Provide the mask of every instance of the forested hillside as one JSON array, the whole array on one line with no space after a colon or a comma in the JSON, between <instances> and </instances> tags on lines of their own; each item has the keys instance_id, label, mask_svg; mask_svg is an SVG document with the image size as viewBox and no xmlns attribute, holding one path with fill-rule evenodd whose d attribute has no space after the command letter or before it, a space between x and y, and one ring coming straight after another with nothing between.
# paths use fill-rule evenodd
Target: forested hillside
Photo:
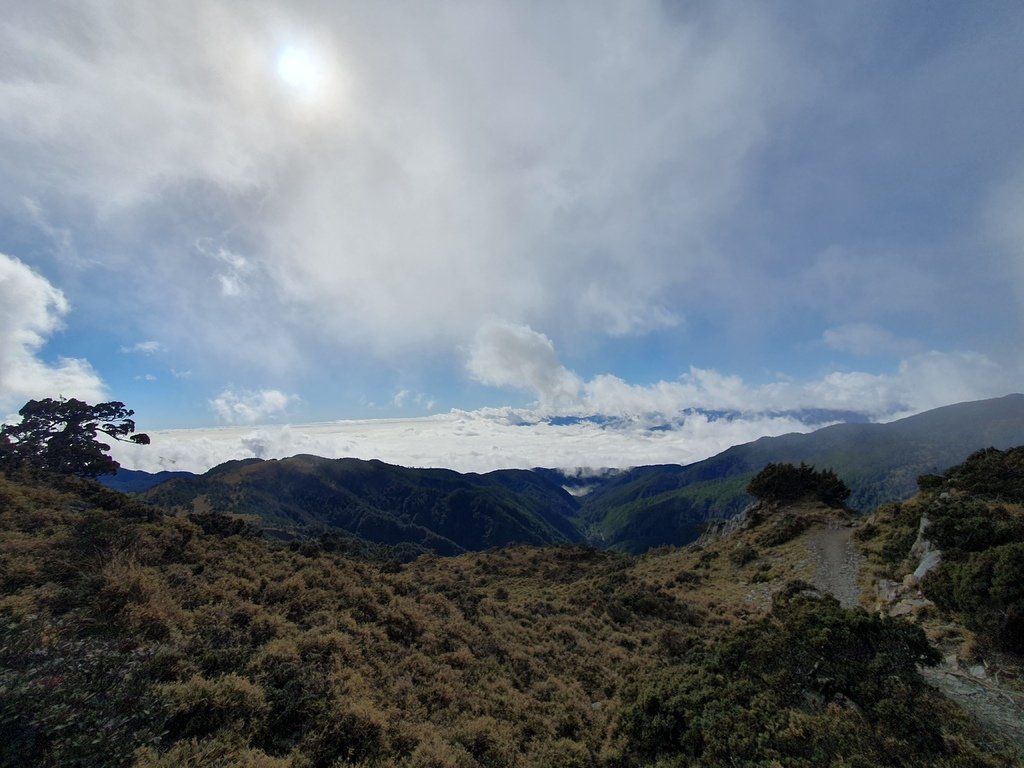
<instances>
[{"instance_id":1,"label":"forested hillside","mask_svg":"<svg viewBox=\"0 0 1024 768\"><path fill-rule=\"evenodd\" d=\"M410 559L423 552L449 555L517 543L538 545L571 543L583 540L576 523L577 503L563 488L535 473L509 469L478 476L440 469L413 469L354 459L331 460L312 456L298 456L278 461L249 460L224 463L201 476L175 479L161 484L142 494L147 501L168 508L239 515L263 527L315 535L327 531L343 532L373 543L398 546L401 559Z\"/></svg>"},{"instance_id":2,"label":"forested hillside","mask_svg":"<svg viewBox=\"0 0 1024 768\"><path fill-rule=\"evenodd\" d=\"M848 503L853 508L867 513L880 504L908 498L916 492L916 478L923 474L940 472L963 461L972 452L987 447L1006 448L1024 443L1024 395L1017 394L995 399L958 404L932 410L887 424L838 424L809 433L767 437L731 448L712 458L686 466L669 465L641 467L602 482L584 499L581 516L606 545L635 553L660 544L684 544L696 539L706 520L734 515L751 501L744 491L753 474L769 463L806 463L835 470L852 490Z\"/></svg>"}]
</instances>

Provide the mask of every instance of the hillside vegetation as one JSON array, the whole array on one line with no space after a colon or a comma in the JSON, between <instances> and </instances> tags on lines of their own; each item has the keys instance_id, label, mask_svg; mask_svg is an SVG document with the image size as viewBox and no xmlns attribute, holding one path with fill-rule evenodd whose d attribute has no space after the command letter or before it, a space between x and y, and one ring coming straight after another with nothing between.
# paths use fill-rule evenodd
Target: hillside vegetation
<instances>
[{"instance_id":1,"label":"hillside vegetation","mask_svg":"<svg viewBox=\"0 0 1024 768\"><path fill-rule=\"evenodd\" d=\"M537 545L575 543L583 539L575 520L577 503L561 486L533 472L507 469L478 476L441 469L414 469L355 459L331 459L302 455L278 461L249 460L224 463L201 476L173 479L143 493L145 500L170 509L240 515L264 527L315 534L338 530L370 542L401 547L396 554L405 561L425 552L450 555L516 543Z\"/></svg>"},{"instance_id":2,"label":"hillside vegetation","mask_svg":"<svg viewBox=\"0 0 1024 768\"><path fill-rule=\"evenodd\" d=\"M1012 766L1015 759L998 751L961 711L924 684L917 667L937 660L922 631L909 623L846 608L801 582L801 535L842 512L810 509L811 522L793 526L783 510L768 511L740 534L697 548L656 550L641 558L578 546L509 548L445 558L425 555L403 566L379 548L359 557L341 554L331 538L284 543L266 540L246 523L199 510L175 516L87 481L42 477L0 478L0 764L52 766L582 766L628 768L643 766Z\"/></svg>"},{"instance_id":3,"label":"hillside vegetation","mask_svg":"<svg viewBox=\"0 0 1024 768\"><path fill-rule=\"evenodd\" d=\"M946 615L953 617L971 631L981 653L990 650L1024 654L1024 446L1004 451L989 449L976 452L965 462L940 475L921 477L921 493L909 504L881 507L861 536L867 550L873 555L879 577L902 578L919 564L913 554L915 543L922 538L941 554L937 564L922 577L920 592Z\"/></svg>"},{"instance_id":4,"label":"hillside vegetation","mask_svg":"<svg viewBox=\"0 0 1024 768\"><path fill-rule=\"evenodd\" d=\"M1024 443L1024 395L1017 394L994 399L947 406L886 424L837 424L809 433L768 437L731 448L711 458L687 466L669 465L640 467L603 481L583 501L580 516L605 545L635 553L660 544L686 544L696 539L707 520L737 515L752 499L745 490L751 478L767 464L805 463L832 468L851 490L848 505L866 513L883 503L907 499L916 492L916 478L923 474L941 472L962 461L972 452L991 446L1004 449Z\"/></svg>"},{"instance_id":5,"label":"hillside vegetation","mask_svg":"<svg viewBox=\"0 0 1024 768\"><path fill-rule=\"evenodd\" d=\"M396 548L399 559L409 560L424 552L449 555L511 544L550 545L587 541L598 546L636 554L661 545L684 545L696 540L709 522L735 515L753 500L746 490L751 479L766 465L811 464L832 469L851 491L842 501L865 512L877 504L911 497L918 475L943 471L979 448L1024 443L1024 394L996 399L946 407L888 424L840 424L810 433L760 439L686 467L675 465L647 466L588 479L589 493L574 498L563 487L579 483L555 470L503 470L480 475L437 469L409 469L380 462L298 456L278 461L249 460L227 462L200 476L177 477L143 492L145 499L168 510L233 514L285 535L318 535L329 531ZM131 489L148 485L147 478L127 471L105 483Z\"/></svg>"}]
</instances>

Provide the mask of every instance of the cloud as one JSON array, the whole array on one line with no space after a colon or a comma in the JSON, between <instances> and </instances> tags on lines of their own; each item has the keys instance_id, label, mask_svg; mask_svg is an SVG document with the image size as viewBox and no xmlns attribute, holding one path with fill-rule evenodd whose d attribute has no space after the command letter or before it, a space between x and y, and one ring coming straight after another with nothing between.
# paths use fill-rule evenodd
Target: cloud
<instances>
[{"instance_id":1,"label":"cloud","mask_svg":"<svg viewBox=\"0 0 1024 768\"><path fill-rule=\"evenodd\" d=\"M197 251L222 266L223 271L216 275L220 288L221 295L225 297L238 297L246 290L246 280L253 273L253 266L249 260L223 246L214 246L210 238L202 238L196 242L195 247Z\"/></svg>"},{"instance_id":2,"label":"cloud","mask_svg":"<svg viewBox=\"0 0 1024 768\"><path fill-rule=\"evenodd\" d=\"M422 392L414 393L407 389L401 388L395 392L390 403L391 406L398 409L403 409L411 404L431 412L436 406L436 401L428 395Z\"/></svg>"},{"instance_id":3,"label":"cloud","mask_svg":"<svg viewBox=\"0 0 1024 768\"><path fill-rule=\"evenodd\" d=\"M54 362L47 362L38 357L47 339L62 328L63 318L69 311L69 305L63 293L15 257L0 254L0 375L0 413L31 399L64 396L95 402L103 399L107 388L87 360L63 357Z\"/></svg>"},{"instance_id":4,"label":"cloud","mask_svg":"<svg viewBox=\"0 0 1024 768\"><path fill-rule=\"evenodd\" d=\"M482 380L532 390L545 403L669 407L690 395L731 401L730 386L766 401L803 401L799 384L752 384L772 345L796 328L807 355L830 348L910 360L922 350L903 343L908 327L929 329L928 346L982 350L1005 370L1018 351L1014 336L997 354L992 329L1021 326L1024 291L1020 255L1020 170L1006 171L1024 147L1018 123L1024 97L1002 74L1024 67L1016 10L902 9L878 16L861 7L809 11L798 4L688 3L616 0L548 5L509 2L413 4L204 0L143 4L129 0L54 0L21 4L0 27L0 231L14 244L35 237L30 256L72 296L76 309L165 344L197 381L324 381L360 370L391 393L394 371L434 374L472 345ZM702 385L696 373L645 366L665 381L639 388L627 382L634 360L623 339L656 332L672 339L704 371L743 359L745 380ZM833 396L875 383L887 408L900 393L896 374L843 372L823 388ZM610 372L587 382L548 355L532 328L571 342L589 371ZM491 338L494 316L529 333ZM943 32L906 43L905 32L926 23Z\"/></svg>"},{"instance_id":5,"label":"cloud","mask_svg":"<svg viewBox=\"0 0 1024 768\"><path fill-rule=\"evenodd\" d=\"M353 421L273 427L233 427L148 432L153 442L149 446L115 445L111 453L126 466L153 472L171 468L200 472L224 461L248 457L281 458L301 453L332 457L374 458L405 466L450 468L466 472L483 472L507 467L529 468L540 466L571 468L628 467L656 463L691 463L732 446L765 435L810 430L807 425L792 417L765 416L728 420L693 414L671 431L653 431L633 424L607 428L590 423L555 426L544 422L522 423L523 414L502 409L470 412L454 411L448 414L410 419Z\"/></svg>"},{"instance_id":6,"label":"cloud","mask_svg":"<svg viewBox=\"0 0 1024 768\"><path fill-rule=\"evenodd\" d=\"M490 386L511 387L536 393L542 404L549 406L575 402L581 383L578 377L559 363L552 340L524 325L494 321L483 327L477 332L467 365L468 370L474 379Z\"/></svg>"},{"instance_id":7,"label":"cloud","mask_svg":"<svg viewBox=\"0 0 1024 768\"><path fill-rule=\"evenodd\" d=\"M282 416L290 404L297 399L295 395L289 395L275 389L267 389L256 391L234 389L229 387L209 402L220 421L230 424L254 424Z\"/></svg>"},{"instance_id":8,"label":"cloud","mask_svg":"<svg viewBox=\"0 0 1024 768\"><path fill-rule=\"evenodd\" d=\"M482 472L508 467L621 468L660 463L690 463L712 456L731 446L766 436L808 431L831 423L815 413L801 414L802 409L831 409L860 412L884 422L950 403L1006 394L1012 390L1014 377L981 355L928 353L907 359L892 374L832 373L818 380L750 386L737 377L694 368L678 381L646 386L631 385L612 376L597 377L586 384L574 411L586 415L603 414L620 418L609 423L552 421L550 417L568 412L569 408L483 409L410 419L386 419L265 427L230 427L150 432L151 446L115 444L112 454L126 466L145 470L182 469L200 473L223 461L248 457L279 458L305 453L335 458L349 456L417 467L444 467L466 472ZM224 406L238 422L258 420L248 406L235 410L234 403L261 399L250 394L224 396ZM269 399L279 404L288 397L278 393Z\"/></svg>"},{"instance_id":9,"label":"cloud","mask_svg":"<svg viewBox=\"0 0 1024 768\"><path fill-rule=\"evenodd\" d=\"M166 347L160 342L152 340L136 342L134 345L121 347L121 352L126 353L140 353L146 355L152 355L158 352L166 351Z\"/></svg>"},{"instance_id":10,"label":"cloud","mask_svg":"<svg viewBox=\"0 0 1024 768\"><path fill-rule=\"evenodd\" d=\"M905 358L893 372L878 374L854 371L835 371L816 379L800 381L785 380L760 384L747 384L740 377L724 375L712 370L693 368L676 381L661 381L649 386L632 385L612 375L599 376L584 384L584 396L576 411L614 415L659 414L669 417L687 408L734 411L745 414L826 409L857 412L876 420L887 420L958 402L1000 396L1019 390L1020 371L1008 369L981 354L929 352Z\"/></svg>"},{"instance_id":11,"label":"cloud","mask_svg":"<svg viewBox=\"0 0 1024 768\"><path fill-rule=\"evenodd\" d=\"M887 355L901 355L917 352L920 346L911 340L899 338L886 329L871 323L850 323L826 329L823 334L822 339L827 346L836 350L863 356L876 354Z\"/></svg>"},{"instance_id":12,"label":"cloud","mask_svg":"<svg viewBox=\"0 0 1024 768\"><path fill-rule=\"evenodd\" d=\"M211 336L206 355L271 367L293 365L295 354L263 354L275 330L280 347L302 346L316 317L316 335L387 356L397 349L429 355L467 342L488 316L618 336L675 326L681 317L674 291L702 273L709 230L727 213L750 171L747 157L767 139L766 125L788 100L786 89L761 87L764 79L792 80L796 70L770 17L726 4L669 16L659 3L603 3L600 11L571 5L538 13L520 4L409 6L400 15L376 3L343 10L328 2L258 5L222 0L140 10L131 0L63 4L64 25L52 25L52 13L26 10L0 32L0 48L8 52L0 102L0 142L8 184L31 195L41 215L85 229L97 226L122 242L106 249L77 244L140 285L139 299L170 319L160 338ZM302 99L280 76L278 55L285 50L301 51L330 80ZM243 317L252 338L231 335Z\"/></svg>"},{"instance_id":13,"label":"cloud","mask_svg":"<svg viewBox=\"0 0 1024 768\"><path fill-rule=\"evenodd\" d=\"M623 417L651 416L671 420L690 408L751 414L822 409L854 411L876 419L894 418L957 402L1003 395L1018 389L1020 371L999 364L976 352L946 353L935 351L908 356L890 374L835 370L817 379L773 381L761 384L748 384L740 376L694 367L677 379L646 385L632 384L612 374L600 374L585 382L561 363L550 338L525 326L494 322L481 330L472 349L467 369L476 380L492 386L509 386L533 392L537 397L536 412L548 415L597 415ZM876 329L853 328L834 336L839 341L893 340Z\"/></svg>"}]
</instances>

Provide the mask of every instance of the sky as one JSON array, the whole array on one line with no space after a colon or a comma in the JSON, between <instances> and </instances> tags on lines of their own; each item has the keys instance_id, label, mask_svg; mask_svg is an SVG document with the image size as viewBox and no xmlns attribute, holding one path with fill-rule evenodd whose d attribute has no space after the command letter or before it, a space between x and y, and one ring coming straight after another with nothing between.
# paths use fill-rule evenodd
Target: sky
<instances>
[{"instance_id":1,"label":"sky","mask_svg":"<svg viewBox=\"0 0 1024 768\"><path fill-rule=\"evenodd\" d=\"M126 467L201 469L228 458L310 452L477 470L507 466L617 466L700 459L737 442L851 418L885 421L942 405L1024 391L1024 6L1018 3L663 2L437 2L43 0L5 3L0 19L0 416L13 417L27 399L62 396L126 402L154 445L119 449Z\"/></svg>"}]
</instances>

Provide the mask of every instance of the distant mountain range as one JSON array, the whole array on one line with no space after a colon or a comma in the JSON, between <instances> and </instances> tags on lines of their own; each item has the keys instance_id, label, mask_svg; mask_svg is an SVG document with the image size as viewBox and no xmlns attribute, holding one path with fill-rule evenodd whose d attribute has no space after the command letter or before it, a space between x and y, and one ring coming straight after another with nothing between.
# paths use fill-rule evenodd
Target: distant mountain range
<instances>
[{"instance_id":1,"label":"distant mountain range","mask_svg":"<svg viewBox=\"0 0 1024 768\"><path fill-rule=\"evenodd\" d=\"M684 544L695 540L708 519L733 515L750 502L744 491L749 478L769 462L801 462L834 469L852 490L850 506L861 511L914 494L918 475L943 471L983 447L1007 448L1024 443L1024 395L1018 395L948 406L886 424L848 423L829 426L811 433L762 438L690 465L662 465L570 475L557 469L503 470L482 474L464 474L442 469L414 469L355 459L328 459L304 455L281 460L250 460L226 462L201 475L162 472L170 478L123 470L105 482L112 487L140 492L153 504L197 512L215 511L244 516L267 528L311 534L338 531L377 543L401 547L407 557L426 550L446 555L515 543L543 545L586 541L634 553L664 544Z\"/></svg>"},{"instance_id":2,"label":"distant mountain range","mask_svg":"<svg viewBox=\"0 0 1024 768\"><path fill-rule=\"evenodd\" d=\"M200 476L172 479L149 489L142 495L153 504L199 512L215 511L253 518L265 527L319 533L337 530L377 543L403 547L406 554L427 551L448 555L517 543L537 545L576 543L584 539L575 520L578 502L554 481L530 470L502 470L481 475L463 474L444 469L414 469L390 465L375 460L335 459L301 455L281 460L248 460L227 462Z\"/></svg>"},{"instance_id":3,"label":"distant mountain range","mask_svg":"<svg viewBox=\"0 0 1024 768\"><path fill-rule=\"evenodd\" d=\"M110 488L127 493L139 493L168 480L179 478L196 477L194 473L183 471L163 471L156 473L150 473L139 470L130 470L121 468L114 476L106 476L99 478L100 482Z\"/></svg>"}]
</instances>

